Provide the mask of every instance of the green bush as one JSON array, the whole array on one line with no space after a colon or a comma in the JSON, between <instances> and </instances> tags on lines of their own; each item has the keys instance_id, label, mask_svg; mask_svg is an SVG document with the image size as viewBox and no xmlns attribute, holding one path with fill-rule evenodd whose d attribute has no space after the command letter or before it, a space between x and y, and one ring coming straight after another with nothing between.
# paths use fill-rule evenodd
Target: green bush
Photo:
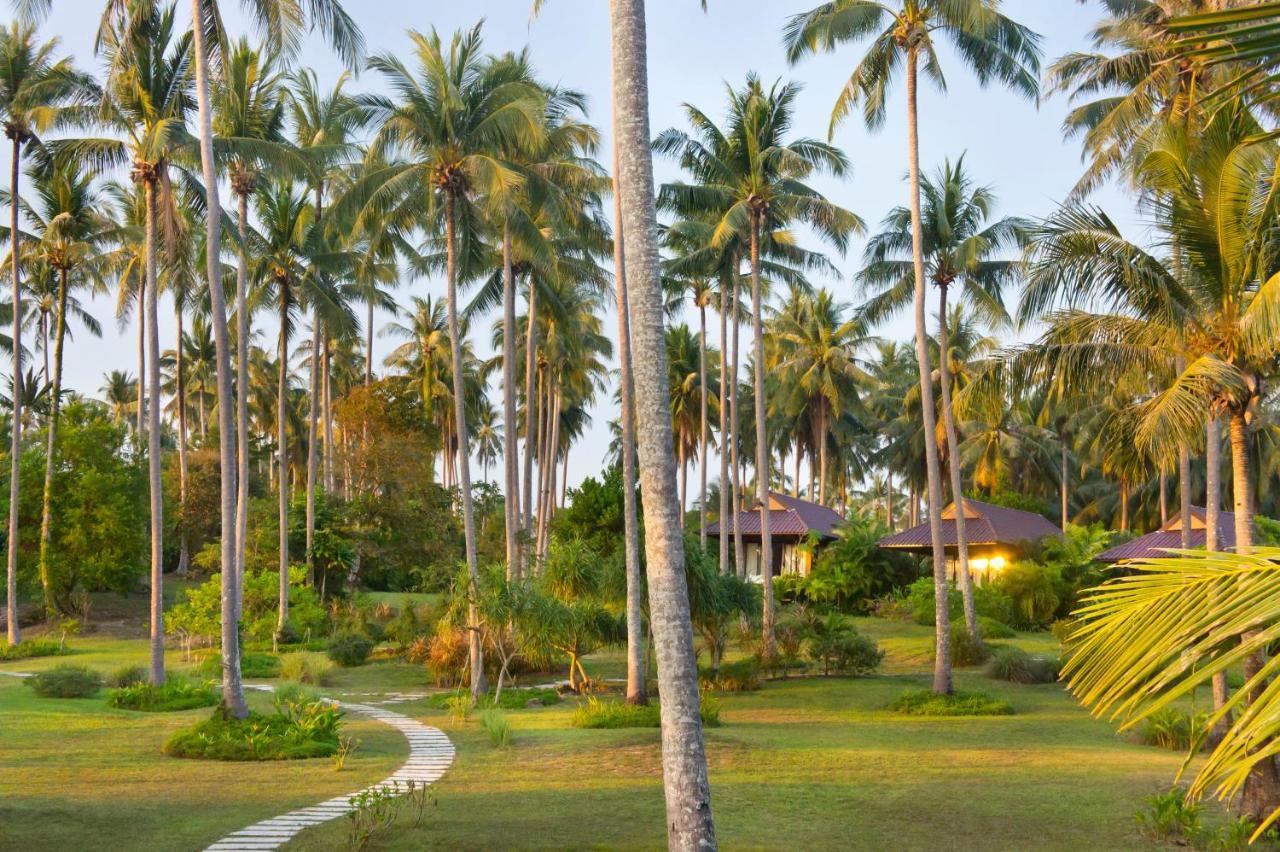
<instances>
[{"instance_id":1,"label":"green bush","mask_svg":"<svg viewBox=\"0 0 1280 852\"><path fill-rule=\"evenodd\" d=\"M979 617L985 616L1005 624L1014 624L1012 600L992 584L974 585L974 605ZM921 625L932 626L935 620L935 597L932 577L922 577L913 583L907 590L907 602L912 614L912 620ZM963 599L960 591L953 583L949 588L949 613L953 622L963 617Z\"/></svg>"},{"instance_id":2,"label":"green bush","mask_svg":"<svg viewBox=\"0 0 1280 852\"><path fill-rule=\"evenodd\" d=\"M499 709L492 708L481 711L481 724L488 734L492 745L497 748L504 748L510 745L511 739L511 728L510 721Z\"/></svg>"},{"instance_id":3,"label":"green bush","mask_svg":"<svg viewBox=\"0 0 1280 852\"><path fill-rule=\"evenodd\" d=\"M1016 628L1026 630L1038 630L1046 628L1055 618L1061 601L1057 588L1061 581L1057 567L1020 559L1008 565L998 574L996 581L997 588L1012 601L1012 618L1007 622Z\"/></svg>"},{"instance_id":4,"label":"green bush","mask_svg":"<svg viewBox=\"0 0 1280 852\"><path fill-rule=\"evenodd\" d=\"M499 700L495 705L492 691L480 698L478 705L481 709L499 708L505 710L523 710L529 701L536 700L547 706L558 704L563 699L554 688L528 688L504 687ZM426 702L429 706L441 709L449 709L449 704L455 692L443 692L427 697ZM468 692L466 700L470 701Z\"/></svg>"},{"instance_id":5,"label":"green bush","mask_svg":"<svg viewBox=\"0 0 1280 852\"><path fill-rule=\"evenodd\" d=\"M330 641L327 653L330 660L344 667L353 667L363 665L367 660L373 648L373 642L365 636L355 632L344 632L334 636Z\"/></svg>"},{"instance_id":6,"label":"green bush","mask_svg":"<svg viewBox=\"0 0 1280 852\"><path fill-rule=\"evenodd\" d=\"M279 571L265 571L246 573L244 578L243 607L244 636L247 643L271 643L274 637L285 643L323 635L328 617L315 588L305 584L307 573L305 566L291 566L289 570L289 618L285 628L277 638L277 616L279 592ZM206 640L215 645L221 636L221 576L215 573L207 582L186 590L182 602L170 608L165 617L166 630Z\"/></svg>"},{"instance_id":7,"label":"green bush","mask_svg":"<svg viewBox=\"0 0 1280 852\"><path fill-rule=\"evenodd\" d=\"M280 658L270 653L249 651L241 654L241 677L248 679L271 679L280 675ZM222 676L221 656L215 653L207 657L201 662L196 671L200 676L214 680L220 680Z\"/></svg>"},{"instance_id":8,"label":"green bush","mask_svg":"<svg viewBox=\"0 0 1280 852\"><path fill-rule=\"evenodd\" d=\"M311 652L291 652L280 657L280 677L286 680L319 686L326 685L330 679L335 665L322 654Z\"/></svg>"},{"instance_id":9,"label":"green bush","mask_svg":"<svg viewBox=\"0 0 1280 852\"><path fill-rule=\"evenodd\" d=\"M991 649L984 643L974 641L963 623L953 623L950 630L950 652L951 664L956 667L966 667L980 665L990 657Z\"/></svg>"},{"instance_id":10,"label":"green bush","mask_svg":"<svg viewBox=\"0 0 1280 852\"><path fill-rule=\"evenodd\" d=\"M191 683L182 678L170 676L159 686L148 683L138 683L112 690L107 701L112 707L148 712L173 712L218 705L220 693L207 685Z\"/></svg>"},{"instance_id":11,"label":"green bush","mask_svg":"<svg viewBox=\"0 0 1280 852\"><path fill-rule=\"evenodd\" d=\"M1175 841L1185 841L1199 836L1201 832L1200 818L1202 806L1187 800L1185 789L1175 787L1167 792L1148 797L1143 807L1135 816L1139 832L1150 839L1162 842Z\"/></svg>"},{"instance_id":12,"label":"green bush","mask_svg":"<svg viewBox=\"0 0 1280 852\"><path fill-rule=\"evenodd\" d=\"M25 640L15 645L5 644L0 646L0 661L12 661L40 657L63 655L68 652L61 643L49 640Z\"/></svg>"},{"instance_id":13,"label":"green bush","mask_svg":"<svg viewBox=\"0 0 1280 852\"><path fill-rule=\"evenodd\" d=\"M145 667L137 665L121 667L109 675L106 681L106 685L113 688L121 688L128 687L148 682L149 674Z\"/></svg>"},{"instance_id":14,"label":"green bush","mask_svg":"<svg viewBox=\"0 0 1280 852\"><path fill-rule=\"evenodd\" d=\"M1058 670L1057 661L1032 655L1016 647L1002 647L994 649L986 672L991 678L1022 684L1050 683L1057 680Z\"/></svg>"},{"instance_id":15,"label":"green bush","mask_svg":"<svg viewBox=\"0 0 1280 852\"><path fill-rule=\"evenodd\" d=\"M276 712L269 715L251 712L245 720L230 717L220 708L208 719L190 728L176 732L164 746L165 754L176 757L236 761L261 761L328 757L336 754L340 746L339 734L343 713L336 705L322 701L307 702L282 700L277 695Z\"/></svg>"},{"instance_id":16,"label":"green bush","mask_svg":"<svg viewBox=\"0 0 1280 852\"><path fill-rule=\"evenodd\" d=\"M759 690L761 684L758 660L748 657L729 663L722 663L718 670L704 669L700 671L700 681L703 689L721 692L743 692Z\"/></svg>"},{"instance_id":17,"label":"green bush","mask_svg":"<svg viewBox=\"0 0 1280 852\"><path fill-rule=\"evenodd\" d=\"M92 697L98 693L102 684L100 676L85 667L62 664L30 677L25 681L39 696L49 698L81 698Z\"/></svg>"},{"instance_id":18,"label":"green bush","mask_svg":"<svg viewBox=\"0 0 1280 852\"><path fill-rule=\"evenodd\" d=\"M835 672L856 675L869 674L877 668L883 660L884 654L873 640L859 634L848 619L833 611L824 619L815 619L809 627L804 645L806 656L821 667L825 676Z\"/></svg>"},{"instance_id":19,"label":"green bush","mask_svg":"<svg viewBox=\"0 0 1280 852\"><path fill-rule=\"evenodd\" d=\"M571 721L574 727L591 729L612 728L660 728L660 707L656 701L645 705L632 705L616 701L604 701L592 696L577 707ZM706 727L718 727L721 723L719 717L719 703L704 693L701 704L702 723Z\"/></svg>"},{"instance_id":20,"label":"green bush","mask_svg":"<svg viewBox=\"0 0 1280 852\"><path fill-rule=\"evenodd\" d=\"M1184 710L1173 707L1166 707L1144 718L1140 734L1141 741L1145 744L1174 751L1187 751L1203 732L1208 714L1200 713L1193 715Z\"/></svg>"},{"instance_id":21,"label":"green bush","mask_svg":"<svg viewBox=\"0 0 1280 852\"><path fill-rule=\"evenodd\" d=\"M1052 622L1049 627L1051 633L1064 648L1068 646L1072 635L1080 625L1076 619L1070 618L1061 618Z\"/></svg>"},{"instance_id":22,"label":"green bush","mask_svg":"<svg viewBox=\"0 0 1280 852\"><path fill-rule=\"evenodd\" d=\"M978 618L980 633L984 639L1009 639L1016 637L1016 632L1006 624L988 616L980 615Z\"/></svg>"},{"instance_id":23,"label":"green bush","mask_svg":"<svg viewBox=\"0 0 1280 852\"><path fill-rule=\"evenodd\" d=\"M802 578L797 590L797 597L820 604L831 604L845 612L866 612L873 598L908 580L914 572L914 562L908 555L879 547L877 542L891 531L878 517L855 514L835 529L836 539L820 551L808 576Z\"/></svg>"},{"instance_id":24,"label":"green bush","mask_svg":"<svg viewBox=\"0 0 1280 852\"><path fill-rule=\"evenodd\" d=\"M915 716L932 716L936 717L1010 715L1014 712L1012 706L1007 702L984 693L956 691L949 695L940 695L926 689L908 690L888 706L889 710L906 715Z\"/></svg>"}]
</instances>

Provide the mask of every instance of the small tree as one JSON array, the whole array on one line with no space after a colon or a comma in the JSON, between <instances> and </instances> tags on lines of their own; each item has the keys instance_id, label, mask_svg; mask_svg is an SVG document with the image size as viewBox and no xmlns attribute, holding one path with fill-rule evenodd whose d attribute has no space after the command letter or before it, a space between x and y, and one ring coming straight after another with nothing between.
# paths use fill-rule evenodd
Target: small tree
<instances>
[{"instance_id":1,"label":"small tree","mask_svg":"<svg viewBox=\"0 0 1280 852\"><path fill-rule=\"evenodd\" d=\"M706 643L713 673L718 673L729 638L731 629L741 618L755 612L759 603L757 586L736 575L719 573L716 554L698 547L691 536L686 542L686 574L693 627Z\"/></svg>"}]
</instances>

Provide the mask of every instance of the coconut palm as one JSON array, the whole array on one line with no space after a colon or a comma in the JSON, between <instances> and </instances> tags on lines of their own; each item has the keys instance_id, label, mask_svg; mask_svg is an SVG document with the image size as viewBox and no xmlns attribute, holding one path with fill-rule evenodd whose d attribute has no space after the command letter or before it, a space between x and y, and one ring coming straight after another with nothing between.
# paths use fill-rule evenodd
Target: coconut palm
<instances>
[{"instance_id":1,"label":"coconut palm","mask_svg":"<svg viewBox=\"0 0 1280 852\"><path fill-rule=\"evenodd\" d=\"M23 318L21 294L21 233L19 224L20 168L23 148L40 144L39 135L65 121L68 107L91 91L91 83L75 70L70 59L55 59L58 41L38 42L34 27L16 23L0 31L0 119L12 148L10 179L10 223L12 295L12 348L13 366L11 380L15 387L10 451L11 465L7 544L6 627L9 644L20 642L17 591L17 561L19 542L19 467L22 431L21 393L22 365L21 325Z\"/></svg>"},{"instance_id":2,"label":"coconut palm","mask_svg":"<svg viewBox=\"0 0 1280 852\"><path fill-rule=\"evenodd\" d=\"M614 126L617 138L618 182L625 263L631 311L637 445L641 486L645 507L645 530L651 627L657 652L662 724L662 748L669 847L680 850L715 849L716 841L699 706L697 662L693 644L680 518L677 514L671 420L666 395L667 372L663 328L663 299L658 262L658 238L652 166L644 0L617 0L610 5L613 79Z\"/></svg>"},{"instance_id":3,"label":"coconut palm","mask_svg":"<svg viewBox=\"0 0 1280 852\"><path fill-rule=\"evenodd\" d=\"M46 380L50 386L50 411L47 425L45 474L43 491L38 572L43 593L46 615L53 616L55 609L49 567L52 515L52 495L61 401L64 348L70 318L73 314L93 335L102 336L98 322L80 306L71 291L100 280L103 250L112 230L100 191L95 188L96 176L91 172L80 172L65 164L46 163L31 175L40 206L28 210L28 218L34 221L33 235L39 240L29 250L49 272L48 278L56 282L52 289L53 358L51 371L46 369ZM44 346L47 362L49 345L46 339Z\"/></svg>"},{"instance_id":4,"label":"coconut palm","mask_svg":"<svg viewBox=\"0 0 1280 852\"><path fill-rule=\"evenodd\" d=\"M454 401L466 559L474 585L476 574L476 546L463 382L457 300L459 223L473 217L476 196L496 196L522 183L519 172L499 156L516 139L535 140L541 129L542 92L513 74L507 64L484 57L479 24L470 31L455 33L447 49L438 34L411 33L418 70L412 71L388 53L371 59L370 67L382 74L401 98L400 103L373 94L359 99L362 118L379 129L370 149L376 156L402 150L408 159L376 171L354 188L351 196L364 208L362 215L398 207L421 209L425 218L438 214L443 221L450 333L453 361ZM476 701L485 688L479 630L470 630L471 690Z\"/></svg>"},{"instance_id":5,"label":"coconut palm","mask_svg":"<svg viewBox=\"0 0 1280 852\"><path fill-rule=\"evenodd\" d=\"M925 281L920 186L917 91L919 67L943 90L946 85L935 44L944 36L955 44L962 58L983 85L995 78L1030 99L1038 96L1039 36L1000 13L998 0L901 0L890 7L872 0L835 0L789 19L784 37L789 59L794 62L807 53L833 50L838 44L872 39L870 47L851 75L832 112L831 131L860 103L868 128L882 125L887 111L887 92L900 67L905 71L908 136L908 164L914 276L914 315L926 454L930 526L937 607L934 691L950 694L951 683L945 561L941 530L942 490L935 435L936 428L925 327Z\"/></svg>"},{"instance_id":6,"label":"coconut palm","mask_svg":"<svg viewBox=\"0 0 1280 852\"><path fill-rule=\"evenodd\" d=\"M130 413L136 404L138 392L138 382L125 371L114 370L104 375L104 382L99 391L114 423L119 424L127 424L130 418Z\"/></svg>"},{"instance_id":7,"label":"coconut palm","mask_svg":"<svg viewBox=\"0 0 1280 852\"><path fill-rule=\"evenodd\" d=\"M945 161L935 177L921 180L923 250L926 276L938 291L938 327L940 404L953 500L962 501L964 492L957 431L952 406L952 384L947 336L947 291L954 286L987 324L996 327L1009 323L1002 292L1016 275L1017 262L1001 255L1021 243L1028 224L1022 219L1010 217L992 221L995 197L990 187L976 186L964 167L963 155L955 164ZM864 289L874 294L860 310L868 322L875 323L909 305L914 293L911 210L899 206L886 217L883 231L871 239L865 252L866 266L857 276ZM966 629L975 640L980 642L972 580L969 573L967 535L963 513L957 511L955 520L957 539L957 573L962 593Z\"/></svg>"},{"instance_id":8,"label":"coconut palm","mask_svg":"<svg viewBox=\"0 0 1280 852\"><path fill-rule=\"evenodd\" d=\"M255 193L264 162L281 163L286 152L283 133L284 118L282 77L271 62L243 38L231 47L225 58L221 84L215 92L213 128L228 156L227 173L233 194L236 198L238 235L235 307L236 327L236 417L237 440L236 555L235 571L238 608L241 604L247 531L249 479L248 390L248 353L251 322L249 298L248 217L249 198Z\"/></svg>"},{"instance_id":9,"label":"coconut palm","mask_svg":"<svg viewBox=\"0 0 1280 852\"><path fill-rule=\"evenodd\" d=\"M763 364L761 237L794 223L804 223L843 252L850 234L863 229L861 219L831 202L802 182L812 174L826 172L839 176L848 171L847 159L836 148L811 138L787 140L799 86L775 83L767 92L756 75L749 75L742 90L729 89L728 130L722 131L701 112L688 104L685 111L699 136L697 140L678 130L666 130L656 142L657 149L680 154L682 162L694 177L694 184L671 184L663 188L675 206L689 210L715 211L718 216L713 238L719 243L738 236L747 238L752 284L754 362ZM756 468L760 511L762 576L770 577L772 562L768 488L770 470L767 433L764 373L755 371ZM762 627L766 653L773 654L775 647L772 583L765 582Z\"/></svg>"}]
</instances>

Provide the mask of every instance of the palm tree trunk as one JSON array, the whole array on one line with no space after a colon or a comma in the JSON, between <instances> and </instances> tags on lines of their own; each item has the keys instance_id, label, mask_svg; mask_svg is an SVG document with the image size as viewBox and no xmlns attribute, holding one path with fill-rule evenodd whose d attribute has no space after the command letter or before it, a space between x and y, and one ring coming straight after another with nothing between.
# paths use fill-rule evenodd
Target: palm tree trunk
<instances>
[{"instance_id":1,"label":"palm tree trunk","mask_svg":"<svg viewBox=\"0 0 1280 852\"><path fill-rule=\"evenodd\" d=\"M699 705L697 659L694 649L686 581L681 523L675 512L675 482L670 409L651 153L644 0L611 0L614 103L627 268L631 277L637 436L646 525L646 544L652 631L657 653L661 716L663 771L669 848L673 850L708 850L717 848Z\"/></svg>"},{"instance_id":2,"label":"palm tree trunk","mask_svg":"<svg viewBox=\"0 0 1280 852\"><path fill-rule=\"evenodd\" d=\"M719 432L720 439L719 454L720 468L719 483L720 497L719 506L718 567L721 574L728 573L730 568L729 553L730 478L729 467L728 390L729 386L728 369L728 286L723 277L720 283L720 304L719 309L720 333Z\"/></svg>"},{"instance_id":3,"label":"palm tree trunk","mask_svg":"<svg viewBox=\"0 0 1280 852\"><path fill-rule=\"evenodd\" d=\"M537 335L537 291L535 277L530 273L528 281L527 310L525 384L525 450L522 486L523 490L523 520L522 527L526 540L532 530L533 520L533 463L536 447L534 442L535 432L535 419L540 420L538 416L538 399L535 395L535 382ZM522 571L528 570L527 552L522 554Z\"/></svg>"},{"instance_id":4,"label":"palm tree trunk","mask_svg":"<svg viewBox=\"0 0 1280 852\"><path fill-rule=\"evenodd\" d=\"M687 515L687 503L686 499L687 489L687 474L688 468L685 450L686 444L683 434L677 434L676 451L677 465L680 475L678 490L678 500L682 522Z\"/></svg>"},{"instance_id":5,"label":"palm tree trunk","mask_svg":"<svg viewBox=\"0 0 1280 852\"><path fill-rule=\"evenodd\" d=\"M1215 414L1206 420L1206 454L1205 550L1213 553L1220 549L1219 535L1220 513L1220 453L1221 443L1219 418ZM1219 673L1212 678L1212 692L1214 711L1220 710L1230 697L1226 673ZM1216 743L1220 741L1230 727L1230 718L1223 718L1214 728L1209 737ZM1190 530L1183 530L1187 541L1186 547L1190 547ZM1186 449L1184 443L1180 449ZM1188 489L1183 488L1184 495Z\"/></svg>"},{"instance_id":6,"label":"palm tree trunk","mask_svg":"<svg viewBox=\"0 0 1280 852\"><path fill-rule=\"evenodd\" d=\"M373 348L374 326L374 302L371 297L367 305L366 340L365 387L371 386L373 379L373 366L374 352Z\"/></svg>"},{"instance_id":7,"label":"palm tree trunk","mask_svg":"<svg viewBox=\"0 0 1280 852\"><path fill-rule=\"evenodd\" d=\"M50 384L50 364L49 341L49 316L48 311L40 310L39 332L41 337L41 350L43 358L43 370L42 379L46 384Z\"/></svg>"},{"instance_id":8,"label":"palm tree trunk","mask_svg":"<svg viewBox=\"0 0 1280 852\"><path fill-rule=\"evenodd\" d=\"M145 325L147 342L147 414L148 464L150 495L150 533L151 541L150 564L151 587L150 612L150 683L157 685L164 683L163 558L163 492L161 466L159 338L157 307L157 290L156 223L157 213L155 180L144 181L146 212L146 296L144 313L140 318L140 324Z\"/></svg>"},{"instance_id":9,"label":"palm tree trunk","mask_svg":"<svg viewBox=\"0 0 1280 852\"><path fill-rule=\"evenodd\" d=\"M559 509L564 510L567 493L567 484L569 461L569 452L572 444L566 444L562 460L562 468L559 486L560 495L559 502Z\"/></svg>"},{"instance_id":10,"label":"palm tree trunk","mask_svg":"<svg viewBox=\"0 0 1280 852\"><path fill-rule=\"evenodd\" d=\"M821 402L820 413L819 441L818 454L818 502L826 506L826 481L827 467L828 419L827 402L825 398Z\"/></svg>"},{"instance_id":11,"label":"palm tree trunk","mask_svg":"<svg viewBox=\"0 0 1280 852\"><path fill-rule=\"evenodd\" d=\"M1062 435L1060 439L1060 478L1061 526L1062 532L1066 534L1069 523L1069 481L1068 448L1066 436Z\"/></svg>"},{"instance_id":12,"label":"palm tree trunk","mask_svg":"<svg viewBox=\"0 0 1280 852\"><path fill-rule=\"evenodd\" d=\"M562 393L559 374L553 374L549 386L548 406L550 413L548 428L548 439L546 457L545 493L542 501L544 506L542 521L539 526L538 549L538 557L541 562L546 559L549 547L550 525L554 514L555 502L555 484L558 450L559 446Z\"/></svg>"},{"instance_id":13,"label":"palm tree trunk","mask_svg":"<svg viewBox=\"0 0 1280 852\"><path fill-rule=\"evenodd\" d=\"M186 382L183 346L183 307L180 300L175 298L175 307L177 334L177 342L175 350L175 373L178 431L179 493L179 560L177 571L178 575L185 575L189 567L189 544L186 529L186 515L188 484L188 474L187 451L188 435L186 401Z\"/></svg>"},{"instance_id":14,"label":"palm tree trunk","mask_svg":"<svg viewBox=\"0 0 1280 852\"><path fill-rule=\"evenodd\" d=\"M1158 500L1161 528L1168 522L1167 482L1168 478L1167 471L1162 468L1159 472L1158 479L1158 485L1159 491Z\"/></svg>"},{"instance_id":15,"label":"palm tree trunk","mask_svg":"<svg viewBox=\"0 0 1280 852\"><path fill-rule=\"evenodd\" d=\"M335 492L334 467L333 463L336 452L332 406L333 387L332 382L332 337L326 333L323 338L322 351L322 384L323 426L323 449L324 481L327 496Z\"/></svg>"},{"instance_id":16,"label":"palm tree trunk","mask_svg":"<svg viewBox=\"0 0 1280 852\"><path fill-rule=\"evenodd\" d=\"M250 391L249 362L249 350L250 324L248 298L248 265L247 242L248 192L237 193L239 238L235 311L237 327L236 356L236 425L237 443L236 542L235 572L236 588L236 620L242 616L244 578L247 541L247 522L249 491L249 426L248 399Z\"/></svg>"},{"instance_id":17,"label":"palm tree trunk","mask_svg":"<svg viewBox=\"0 0 1280 852\"><path fill-rule=\"evenodd\" d=\"M738 394L739 363L740 303L740 283L738 269L738 260L735 254L731 259L732 295L731 321L732 329L732 358L730 398L731 408L730 420L733 510L733 530L735 569L739 577L746 577L745 547L741 529L742 495L742 481L740 475L742 464L739 458L739 426L740 420Z\"/></svg>"},{"instance_id":18,"label":"palm tree trunk","mask_svg":"<svg viewBox=\"0 0 1280 852\"><path fill-rule=\"evenodd\" d=\"M706 358L707 353L706 310L705 304L699 304L700 332L699 370L700 374L700 425L699 448L700 473L699 526L700 545L705 551L707 539L706 527L707 523L707 458L708 436L708 398Z\"/></svg>"},{"instance_id":19,"label":"palm tree trunk","mask_svg":"<svg viewBox=\"0 0 1280 852\"><path fill-rule=\"evenodd\" d=\"M451 366L456 436L459 460L459 481L463 518L465 555L469 580L468 622L471 693L473 704L487 691L482 652L479 619L476 604L478 577L475 525L470 475L470 456L466 422L466 406L461 337L457 307L457 264L455 238L454 197L446 193L445 207L448 302L447 317L451 351Z\"/></svg>"},{"instance_id":20,"label":"palm tree trunk","mask_svg":"<svg viewBox=\"0 0 1280 852\"><path fill-rule=\"evenodd\" d=\"M308 433L306 468L305 551L304 555L308 578L312 577L313 561L312 551L314 542L316 489L319 446L317 439L319 412L322 402L320 398L322 392L320 388L322 368L321 359L322 321L318 315L314 315L309 377Z\"/></svg>"},{"instance_id":21,"label":"palm tree trunk","mask_svg":"<svg viewBox=\"0 0 1280 852\"><path fill-rule=\"evenodd\" d=\"M761 569L763 597L762 622L762 643L765 656L771 658L776 654L776 639L774 627L774 597L772 567L771 517L769 505L770 456L768 446L764 376L765 372L762 323L763 309L761 290L759 247L761 223L758 214L752 214L750 253L752 288L754 384L754 404L756 443L756 471L761 537Z\"/></svg>"},{"instance_id":22,"label":"palm tree trunk","mask_svg":"<svg viewBox=\"0 0 1280 852\"><path fill-rule=\"evenodd\" d=\"M939 286L939 346L940 400L946 440L949 471L955 510L955 521L957 544L957 576L961 590L966 630L975 643L981 644L972 579L969 571L967 534L958 438L951 403L951 378L948 353L947 304L947 288L945 284Z\"/></svg>"},{"instance_id":23,"label":"palm tree trunk","mask_svg":"<svg viewBox=\"0 0 1280 852\"><path fill-rule=\"evenodd\" d=\"M207 187L206 234L206 267L216 352L218 390L222 399L231 400L231 363L228 340L225 300L219 270L220 217L221 211L217 190L217 173L213 153L208 58L205 29L198 24L205 19L206 3L202 0L192 0L194 56L198 113L198 127L203 183ZM221 514L221 619L223 706L235 718L244 718L247 714L241 683L239 645L235 604L236 600L235 574L237 537L236 518L235 437L230 405L221 405L219 411Z\"/></svg>"},{"instance_id":24,"label":"palm tree trunk","mask_svg":"<svg viewBox=\"0 0 1280 852\"><path fill-rule=\"evenodd\" d=\"M1129 532L1129 487L1127 478L1122 478L1119 484L1120 506L1120 532Z\"/></svg>"},{"instance_id":25,"label":"palm tree trunk","mask_svg":"<svg viewBox=\"0 0 1280 852\"><path fill-rule=\"evenodd\" d=\"M47 618L53 618L56 614L49 564L49 552L51 540L51 520L53 483L60 412L61 385L68 290L68 270L64 268L59 271L59 277L54 335L54 347L51 383L50 415L47 433L46 462L43 488L39 566L39 574L43 595L44 610Z\"/></svg>"},{"instance_id":26,"label":"palm tree trunk","mask_svg":"<svg viewBox=\"0 0 1280 852\"><path fill-rule=\"evenodd\" d=\"M1180 441L1178 447L1178 479L1181 546L1185 549L1191 548L1191 462L1189 449L1185 441Z\"/></svg>"},{"instance_id":27,"label":"palm tree trunk","mask_svg":"<svg viewBox=\"0 0 1280 852\"><path fill-rule=\"evenodd\" d=\"M146 401L147 363L146 346L145 303L150 285L146 280L145 273L138 295L138 330L137 343L139 372L138 373L136 411L136 433L140 447L146 433Z\"/></svg>"},{"instance_id":28,"label":"palm tree trunk","mask_svg":"<svg viewBox=\"0 0 1280 852\"><path fill-rule=\"evenodd\" d=\"M283 631L288 617L288 576L289 554L288 532L289 484L289 451L286 428L286 411L288 403L288 354L287 331L289 322L288 309L288 295L284 291L280 295L280 328L278 352L277 401L277 444L279 456L278 487L278 603L277 634Z\"/></svg>"},{"instance_id":29,"label":"palm tree trunk","mask_svg":"<svg viewBox=\"0 0 1280 852\"><path fill-rule=\"evenodd\" d=\"M506 573L509 582L520 574L518 506L520 484L517 463L517 419L515 389L516 333L514 272L512 262L512 246L509 226L504 225L502 249L503 253L503 372L504 466L505 477L504 492L504 517L505 551L507 564Z\"/></svg>"},{"instance_id":30,"label":"palm tree trunk","mask_svg":"<svg viewBox=\"0 0 1280 852\"><path fill-rule=\"evenodd\" d=\"M613 255L615 269L616 299L619 344L621 456L623 495L626 584L627 675L626 702L633 705L648 704L645 677L645 642L643 628L643 584L639 554L638 527L635 499L636 469L630 322L621 198L618 175L617 129L613 134L613 212L615 227Z\"/></svg>"},{"instance_id":31,"label":"palm tree trunk","mask_svg":"<svg viewBox=\"0 0 1280 852\"><path fill-rule=\"evenodd\" d=\"M914 304L915 326L915 344L921 390L921 403L927 474L929 524L932 549L935 596L935 630L936 642L933 688L937 694L950 694L952 690L950 655L950 621L948 605L949 600L945 550L942 534L942 480L937 449L936 424L925 318L925 279L920 199L919 143L917 102L918 48L908 49L906 75L910 201L915 287Z\"/></svg>"}]
</instances>

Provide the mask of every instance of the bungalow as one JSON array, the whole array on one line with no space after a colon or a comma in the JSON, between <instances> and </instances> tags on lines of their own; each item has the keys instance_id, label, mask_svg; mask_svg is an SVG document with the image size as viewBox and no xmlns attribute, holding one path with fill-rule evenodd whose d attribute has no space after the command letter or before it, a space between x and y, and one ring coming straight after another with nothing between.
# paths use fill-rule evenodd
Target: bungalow
<instances>
[{"instance_id":1,"label":"bungalow","mask_svg":"<svg viewBox=\"0 0 1280 852\"><path fill-rule=\"evenodd\" d=\"M1039 514L967 499L964 502L970 573L979 584L989 581L1007 564L1025 553L1028 544L1050 537L1060 537L1060 529ZM877 542L879 547L926 555L932 554L932 543L929 523L927 522L886 537ZM941 516L943 541L947 557L948 576L954 581L957 569L958 551L955 518L955 503L944 508Z\"/></svg>"},{"instance_id":2,"label":"bungalow","mask_svg":"<svg viewBox=\"0 0 1280 852\"><path fill-rule=\"evenodd\" d=\"M815 536L820 543L836 539L835 530L845 519L828 507L776 492L769 492L770 531L772 546L772 576L790 574L807 576L812 569L813 551L806 544ZM754 582L761 581L760 558L761 534L759 500L752 509L738 513L738 522L744 543L746 576ZM733 537L733 526L730 521L723 529L719 520L706 526L707 536L718 540L722 535Z\"/></svg>"},{"instance_id":3,"label":"bungalow","mask_svg":"<svg viewBox=\"0 0 1280 852\"><path fill-rule=\"evenodd\" d=\"M1169 556L1168 550L1182 548L1181 515L1174 515L1159 529L1148 534L1118 545L1100 553L1094 557L1098 562L1114 563L1126 560ZM1235 515L1231 512L1219 512L1217 546L1221 551L1235 548ZM1190 548L1205 548L1207 527L1206 519L1207 511L1202 507L1191 507L1191 527Z\"/></svg>"}]
</instances>

